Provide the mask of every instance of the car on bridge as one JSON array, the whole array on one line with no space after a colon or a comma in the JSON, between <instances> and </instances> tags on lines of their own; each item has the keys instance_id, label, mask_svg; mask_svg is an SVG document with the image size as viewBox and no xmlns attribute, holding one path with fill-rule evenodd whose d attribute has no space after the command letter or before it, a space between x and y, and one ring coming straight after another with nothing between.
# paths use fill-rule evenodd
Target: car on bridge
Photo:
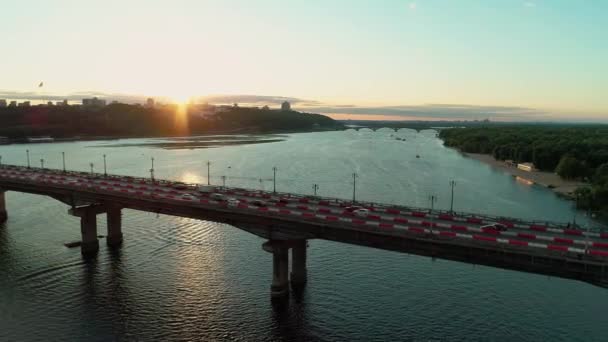
<instances>
[{"instance_id":1,"label":"car on bridge","mask_svg":"<svg viewBox=\"0 0 608 342\"><path fill-rule=\"evenodd\" d=\"M363 208L358 208L360 209L353 210L352 213L357 216L360 217L366 217L368 216L370 212L369 209Z\"/></svg>"},{"instance_id":2,"label":"car on bridge","mask_svg":"<svg viewBox=\"0 0 608 342\"><path fill-rule=\"evenodd\" d=\"M219 201L224 201L226 200L226 196L224 194L218 193L212 193L210 196L211 199Z\"/></svg>"},{"instance_id":3,"label":"car on bridge","mask_svg":"<svg viewBox=\"0 0 608 342\"><path fill-rule=\"evenodd\" d=\"M238 199L234 198L229 198L227 201L227 203L228 207L235 208L240 204L240 201Z\"/></svg>"},{"instance_id":4,"label":"car on bridge","mask_svg":"<svg viewBox=\"0 0 608 342\"><path fill-rule=\"evenodd\" d=\"M484 231L488 230L491 231L498 231L496 232L506 231L507 229L506 225L499 223L490 223L492 224L485 225L480 227L481 230Z\"/></svg>"},{"instance_id":5,"label":"car on bridge","mask_svg":"<svg viewBox=\"0 0 608 342\"><path fill-rule=\"evenodd\" d=\"M259 207L266 207L267 205L267 203L261 200L254 200L250 202L253 205Z\"/></svg>"}]
</instances>

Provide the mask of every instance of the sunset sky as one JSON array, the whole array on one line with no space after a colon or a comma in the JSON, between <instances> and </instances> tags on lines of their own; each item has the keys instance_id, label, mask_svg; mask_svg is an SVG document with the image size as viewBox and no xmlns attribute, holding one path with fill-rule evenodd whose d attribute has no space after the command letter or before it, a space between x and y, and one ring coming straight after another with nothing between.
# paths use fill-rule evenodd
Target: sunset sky
<instances>
[{"instance_id":1,"label":"sunset sky","mask_svg":"<svg viewBox=\"0 0 608 342\"><path fill-rule=\"evenodd\" d=\"M608 1L519 1L515 0L493 1L444 0L424 1L219 0L127 1L7 0L0 10L0 98L23 98L32 94L68 96L91 93L131 96L154 96L185 100L191 97L213 95L286 97L292 99L296 107L355 117L373 114L398 118L442 115L457 118L461 112L482 117L489 107L499 112L503 119L540 118L608 120Z\"/></svg>"}]
</instances>

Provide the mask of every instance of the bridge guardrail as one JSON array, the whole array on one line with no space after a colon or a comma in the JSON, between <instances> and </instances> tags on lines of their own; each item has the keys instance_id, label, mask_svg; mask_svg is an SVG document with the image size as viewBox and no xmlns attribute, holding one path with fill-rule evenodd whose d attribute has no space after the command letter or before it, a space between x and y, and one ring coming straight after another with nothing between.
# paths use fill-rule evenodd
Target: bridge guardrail
<instances>
[{"instance_id":1,"label":"bridge guardrail","mask_svg":"<svg viewBox=\"0 0 608 342\"><path fill-rule=\"evenodd\" d=\"M548 228L567 229L585 231L604 231L604 227L593 229L577 224L577 227L570 226L566 223L546 220L523 220L511 217L490 215L479 213L464 212L425 208L412 206L388 204L363 201L356 201L356 204L371 208L390 208L420 212L435 215L450 215L465 218L477 218L489 221L498 222L502 222L506 221L514 224L533 225L541 225ZM194 191L198 190L200 186L206 186L206 185L159 179L153 179L134 176L106 174L77 171L53 169L49 168L29 167L5 164L1 164L0 168L6 168L24 171L40 170L46 172L50 172L57 175L69 176L70 175L94 179L98 179L102 178L112 180L132 182L137 182L141 184L172 186L184 186ZM227 187L215 185L210 185L219 191L232 190L240 190L279 197L293 198L298 199L302 198L329 201L342 205L352 204L351 200L332 197L316 196L301 194L279 192L233 187Z\"/></svg>"}]
</instances>

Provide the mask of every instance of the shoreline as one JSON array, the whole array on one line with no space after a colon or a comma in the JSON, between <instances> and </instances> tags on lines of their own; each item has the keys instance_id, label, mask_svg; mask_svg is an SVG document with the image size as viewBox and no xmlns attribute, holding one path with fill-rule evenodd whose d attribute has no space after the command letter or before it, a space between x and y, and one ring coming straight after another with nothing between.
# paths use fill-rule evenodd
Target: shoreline
<instances>
[{"instance_id":1,"label":"shoreline","mask_svg":"<svg viewBox=\"0 0 608 342\"><path fill-rule=\"evenodd\" d=\"M578 188L587 185L586 182L563 180L557 174L549 172L541 171L528 172L509 165L502 161L494 160L493 155L461 152L463 156L473 159L510 174L510 175L518 180L531 185L534 184L544 187L551 190L559 196L569 199L574 199L573 192Z\"/></svg>"}]
</instances>

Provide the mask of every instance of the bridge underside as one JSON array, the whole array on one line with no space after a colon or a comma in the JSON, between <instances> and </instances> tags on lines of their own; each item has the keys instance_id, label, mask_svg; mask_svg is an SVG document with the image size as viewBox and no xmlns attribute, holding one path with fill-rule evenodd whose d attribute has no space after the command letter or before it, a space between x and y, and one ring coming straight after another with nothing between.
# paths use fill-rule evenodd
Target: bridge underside
<instances>
[{"instance_id":1,"label":"bridge underside","mask_svg":"<svg viewBox=\"0 0 608 342\"><path fill-rule=\"evenodd\" d=\"M482 243L464 243L451 238L409 233L396 236L376 230L356 229L324 221L312 222L303 222L283 217L274 217L254 212L243 213L221 208L209 209L184 206L177 204L155 202L144 198L126 198L110 194L104 194L82 191L78 192L53 188L42 189L33 185L14 184L2 184L3 189L0 193L0 219L6 216L4 191L11 190L49 196L71 206L70 214L81 218L82 249L83 255L94 255L98 250L96 214L108 214L108 246L118 246L122 241L121 212L123 208L225 223L249 232L268 240L263 249L273 254L273 279L271 290L273 296L284 296L288 291L288 281L289 249L292 249L292 285L306 283L306 240L311 239L321 239L455 261L584 281L601 286L608 287L608 271L606 264L583 258L575 259L559 252L549 254L524 250L520 247L507 245L499 247Z\"/></svg>"}]
</instances>

